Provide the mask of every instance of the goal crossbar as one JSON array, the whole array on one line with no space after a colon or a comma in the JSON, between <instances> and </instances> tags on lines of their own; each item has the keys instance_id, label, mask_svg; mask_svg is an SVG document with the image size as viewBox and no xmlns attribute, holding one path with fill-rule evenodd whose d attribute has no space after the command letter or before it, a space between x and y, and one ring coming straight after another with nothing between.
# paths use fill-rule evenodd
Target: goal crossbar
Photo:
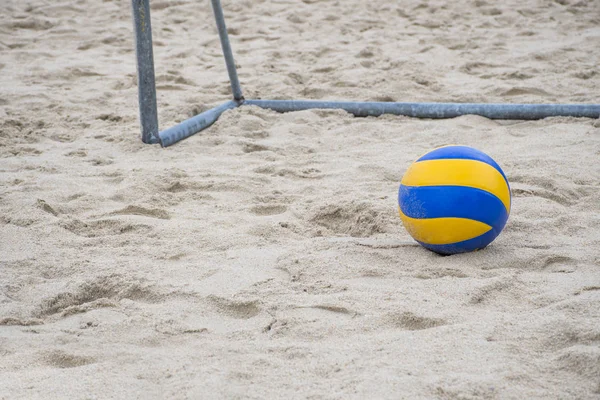
<instances>
[{"instance_id":1,"label":"goal crossbar","mask_svg":"<svg viewBox=\"0 0 600 400\"><path fill-rule=\"evenodd\" d=\"M280 112L288 112L312 109L342 109L358 117L377 116L385 114L401 115L410 117L436 119L452 118L463 115L477 115L493 119L522 120L533 120L557 116L600 118L600 104L512 104L472 103L414 103L392 102L361 102L306 100L246 100L243 96L229 40L222 8L220 0L211 0L213 10L232 90L233 99L184 121L172 127L159 132L152 41L149 0L132 0L132 4L136 47L138 82L138 94L142 141L146 143L158 143L166 147L195 134L210 126L227 110L246 105L251 105Z\"/></svg>"}]
</instances>

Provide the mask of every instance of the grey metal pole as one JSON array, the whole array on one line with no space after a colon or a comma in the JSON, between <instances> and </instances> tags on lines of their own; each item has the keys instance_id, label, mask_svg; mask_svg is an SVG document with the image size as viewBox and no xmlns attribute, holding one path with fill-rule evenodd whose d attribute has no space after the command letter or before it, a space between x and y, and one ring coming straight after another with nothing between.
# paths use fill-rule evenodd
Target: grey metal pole
<instances>
[{"instance_id":1,"label":"grey metal pole","mask_svg":"<svg viewBox=\"0 0 600 400\"><path fill-rule=\"evenodd\" d=\"M132 0L132 8L134 24L136 52L137 60L138 95L140 119L142 134L142 142L150 144L158 143L158 123L156 93L153 53L149 0Z\"/></svg>"},{"instance_id":2,"label":"grey metal pole","mask_svg":"<svg viewBox=\"0 0 600 400\"><path fill-rule=\"evenodd\" d=\"M301 100L245 100L244 105L253 105L281 112L285 112L312 109L342 109L359 117L374 116L379 116L383 114L391 114L422 118L442 119L471 114L483 116L492 119L525 120L533 120L556 116L566 116L596 118L600 118L600 104L504 104L444 103L410 103L323 101Z\"/></svg>"},{"instance_id":3,"label":"grey metal pole","mask_svg":"<svg viewBox=\"0 0 600 400\"><path fill-rule=\"evenodd\" d=\"M230 80L233 96L235 100L239 101L243 100L242 91L238 77L231 47L229 40L223 12L220 0L212 0L212 6L219 34L222 48Z\"/></svg>"},{"instance_id":4,"label":"grey metal pole","mask_svg":"<svg viewBox=\"0 0 600 400\"><path fill-rule=\"evenodd\" d=\"M229 101L219 106L204 112L196 116L182 122L177 125L163 131L159 133L160 138L160 142L163 147L169 146L179 141L197 133L213 124L225 110L236 108L240 105L238 101Z\"/></svg>"}]
</instances>

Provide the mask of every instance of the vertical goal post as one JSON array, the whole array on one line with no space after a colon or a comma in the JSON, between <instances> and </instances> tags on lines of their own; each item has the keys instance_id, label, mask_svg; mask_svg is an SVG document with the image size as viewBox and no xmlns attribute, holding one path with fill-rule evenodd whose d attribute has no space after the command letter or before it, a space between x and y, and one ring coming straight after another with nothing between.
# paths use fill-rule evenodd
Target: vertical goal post
<instances>
[{"instance_id":1,"label":"vertical goal post","mask_svg":"<svg viewBox=\"0 0 600 400\"><path fill-rule=\"evenodd\" d=\"M280 112L287 112L311 109L342 109L358 117L377 116L384 114L400 115L418 118L443 119L472 114L494 119L523 120L534 120L557 116L600 118L600 104L504 104L482 103L414 103L392 102L362 102L306 100L247 100L243 97L241 85L239 81L220 0L211 0L214 15L231 86L233 99L199 114L163 131L159 131L152 40L150 8L149 0L131 0L134 26L137 63L138 91L140 122L143 142L149 144L159 143L166 147L195 134L210 126L227 110L246 105L251 105Z\"/></svg>"}]
</instances>

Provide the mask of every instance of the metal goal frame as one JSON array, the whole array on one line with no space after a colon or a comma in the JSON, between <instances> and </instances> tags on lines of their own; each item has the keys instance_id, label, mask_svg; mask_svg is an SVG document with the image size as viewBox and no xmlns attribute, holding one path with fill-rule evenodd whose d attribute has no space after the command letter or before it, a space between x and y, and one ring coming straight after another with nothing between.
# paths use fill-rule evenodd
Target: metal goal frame
<instances>
[{"instance_id":1,"label":"metal goal frame","mask_svg":"<svg viewBox=\"0 0 600 400\"><path fill-rule=\"evenodd\" d=\"M533 120L556 116L564 116L600 118L600 104L519 104L467 103L425 103L379 102L324 101L316 100L249 100L244 98L237 73L220 0L211 0L213 10L232 90L233 99L199 114L163 131L159 131L157 107L150 11L149 0L132 0L132 6L136 47L139 111L143 143L156 144L166 147L195 134L205 129L214 123L224 111L245 105L252 105L281 112L297 111L311 109L342 109L358 117L377 116L384 114L402 115L411 117L436 119L453 118L458 116L472 114L494 119L523 120Z\"/></svg>"}]
</instances>

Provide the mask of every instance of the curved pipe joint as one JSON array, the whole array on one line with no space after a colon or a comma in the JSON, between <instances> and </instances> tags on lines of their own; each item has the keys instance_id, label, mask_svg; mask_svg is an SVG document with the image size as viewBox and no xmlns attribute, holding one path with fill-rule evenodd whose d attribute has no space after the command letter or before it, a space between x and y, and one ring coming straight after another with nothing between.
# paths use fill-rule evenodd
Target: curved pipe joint
<instances>
[{"instance_id":1,"label":"curved pipe joint","mask_svg":"<svg viewBox=\"0 0 600 400\"><path fill-rule=\"evenodd\" d=\"M212 125L224 111L238 107L241 103L233 101L229 101L219 106L206 111L196 116L186 120L174 126L159 133L159 139L162 147L166 147L195 134Z\"/></svg>"}]
</instances>

